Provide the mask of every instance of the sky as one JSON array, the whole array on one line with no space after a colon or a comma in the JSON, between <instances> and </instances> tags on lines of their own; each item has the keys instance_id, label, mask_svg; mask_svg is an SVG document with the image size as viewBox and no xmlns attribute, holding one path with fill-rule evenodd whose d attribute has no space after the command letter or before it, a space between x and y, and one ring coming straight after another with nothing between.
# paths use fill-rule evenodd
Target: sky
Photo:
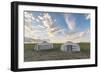
<instances>
[{"instance_id":1,"label":"sky","mask_svg":"<svg viewBox=\"0 0 100 73\"><path fill-rule=\"evenodd\" d=\"M42 40L44 41L48 41L52 43L64 43L68 41L77 42L90 42L90 14L82 13L69 13L53 12L47 12L31 11L24 11L24 18L25 32L24 39L25 37L25 42L38 42Z\"/></svg>"}]
</instances>

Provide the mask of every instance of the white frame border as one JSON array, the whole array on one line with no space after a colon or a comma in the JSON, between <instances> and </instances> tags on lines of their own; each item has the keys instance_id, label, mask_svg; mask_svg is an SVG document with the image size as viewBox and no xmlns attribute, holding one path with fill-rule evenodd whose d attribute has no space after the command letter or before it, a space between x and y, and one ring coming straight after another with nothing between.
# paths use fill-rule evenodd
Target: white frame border
<instances>
[{"instance_id":1,"label":"white frame border","mask_svg":"<svg viewBox=\"0 0 100 73\"><path fill-rule=\"evenodd\" d=\"M19 39L18 43L19 47L18 45L18 68L32 68L41 67L45 67L60 66L69 66L78 65L82 65L86 64L84 65L88 64L86 65L91 64L95 64L95 44L94 46L95 42L95 24L94 26L95 22L95 10L91 9L87 9L71 8L56 7L40 6L34 6L30 5L32 6L23 5L19 5L18 8L18 36L19 34L18 39L19 37L18 41ZM90 59L83 59L73 60L69 60L65 61L67 60L51 61L43 61L37 62L39 61L35 62L24 62L24 45L23 40L24 42L23 38L24 38L23 32L24 34L23 28L24 30L23 25L24 27L23 18L23 12L24 10L35 11L40 11L55 12L69 12L73 13L71 12L76 13L74 12L79 13L90 13L91 15L91 27L90 29L92 33L90 34L92 35L91 38L91 46Z\"/></svg>"}]
</instances>

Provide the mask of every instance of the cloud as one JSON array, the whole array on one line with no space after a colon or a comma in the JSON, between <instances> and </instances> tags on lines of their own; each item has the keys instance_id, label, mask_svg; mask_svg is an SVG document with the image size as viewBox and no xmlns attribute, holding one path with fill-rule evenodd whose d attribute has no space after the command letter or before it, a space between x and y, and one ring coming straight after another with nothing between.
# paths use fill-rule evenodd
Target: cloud
<instances>
[{"instance_id":1,"label":"cloud","mask_svg":"<svg viewBox=\"0 0 100 73\"><path fill-rule=\"evenodd\" d=\"M24 17L27 18L31 18L32 17L32 13L30 12L24 12Z\"/></svg>"},{"instance_id":2,"label":"cloud","mask_svg":"<svg viewBox=\"0 0 100 73\"><path fill-rule=\"evenodd\" d=\"M43 20L43 17L42 16L38 16L39 19L42 20Z\"/></svg>"},{"instance_id":3,"label":"cloud","mask_svg":"<svg viewBox=\"0 0 100 73\"><path fill-rule=\"evenodd\" d=\"M25 33L25 37L30 38L34 38L33 31L32 33L33 30L29 27L31 26L24 25Z\"/></svg>"},{"instance_id":4,"label":"cloud","mask_svg":"<svg viewBox=\"0 0 100 73\"><path fill-rule=\"evenodd\" d=\"M80 32L79 37L82 37L87 35L90 34L90 29L88 29L82 32Z\"/></svg>"},{"instance_id":5,"label":"cloud","mask_svg":"<svg viewBox=\"0 0 100 73\"><path fill-rule=\"evenodd\" d=\"M76 41L74 40L79 40L79 42L84 42L82 41L87 42L89 42L90 38L90 29L89 28L86 30L81 32L77 32L73 34L73 35L69 37L70 39ZM83 41L83 39L84 39L84 40Z\"/></svg>"},{"instance_id":6,"label":"cloud","mask_svg":"<svg viewBox=\"0 0 100 73\"><path fill-rule=\"evenodd\" d=\"M31 40L36 39L38 38L36 36L38 35L33 34L40 31L32 25L32 22L33 20L39 22L39 20L35 18L32 14L32 12L24 12L24 19L25 23L24 26L25 32L24 30L25 34L24 37L26 41L24 42L29 42L30 41L31 43Z\"/></svg>"},{"instance_id":7,"label":"cloud","mask_svg":"<svg viewBox=\"0 0 100 73\"><path fill-rule=\"evenodd\" d=\"M78 31L75 31L75 29L77 29L75 20L75 16L74 18L71 14L66 14L64 15L66 22L66 23L68 26L68 28L72 31L67 32L69 31L66 31L62 28L57 25L59 24L55 24L56 19L53 20L51 15L47 13L43 13L42 15L34 16L33 17L32 12L25 12L24 16L25 18L25 27L24 25L25 31L25 36L26 42L28 41L33 42L31 41L36 41L37 39L37 41L45 39L50 39L50 41L55 42L53 41L60 42L64 42L68 40L74 41L79 40L79 41L85 39L86 42L86 38L88 40L86 35L90 33L90 31L89 31L90 29L84 30L86 31L80 31L82 32ZM36 21L37 23L32 24L32 21ZM61 36L58 35L61 34Z\"/></svg>"},{"instance_id":8,"label":"cloud","mask_svg":"<svg viewBox=\"0 0 100 73\"><path fill-rule=\"evenodd\" d=\"M56 20L53 20L51 16L47 13L43 13L40 17L40 15L33 17L32 15L32 19L37 22L38 22L42 23L37 25L33 28L35 28L38 30L45 29L45 30L47 33L49 37L54 37L56 33L57 35L58 32L62 32L59 30L61 30L55 23L54 21ZM32 21L29 17L28 19ZM36 28L37 26L39 28ZM30 17L31 17L31 16L30 15ZM31 22L30 21L30 23L31 23ZM30 26L30 28L31 28L31 27Z\"/></svg>"},{"instance_id":9,"label":"cloud","mask_svg":"<svg viewBox=\"0 0 100 73\"><path fill-rule=\"evenodd\" d=\"M36 19L37 22L40 22L39 19Z\"/></svg>"},{"instance_id":10,"label":"cloud","mask_svg":"<svg viewBox=\"0 0 100 73\"><path fill-rule=\"evenodd\" d=\"M32 16L32 20L34 21L35 19L36 18Z\"/></svg>"},{"instance_id":11,"label":"cloud","mask_svg":"<svg viewBox=\"0 0 100 73\"><path fill-rule=\"evenodd\" d=\"M38 17L41 21L43 26L44 26L47 32L47 34L51 37L53 37L60 29L54 22L51 16L47 13L43 13L43 16L38 16Z\"/></svg>"},{"instance_id":12,"label":"cloud","mask_svg":"<svg viewBox=\"0 0 100 73\"><path fill-rule=\"evenodd\" d=\"M37 25L38 28L42 28L44 29L46 28L42 25Z\"/></svg>"},{"instance_id":13,"label":"cloud","mask_svg":"<svg viewBox=\"0 0 100 73\"><path fill-rule=\"evenodd\" d=\"M49 38L54 36L55 32L58 31L58 27L55 26L55 23L54 25L51 17L49 14L45 13L44 14L43 16L39 16L35 17L37 16L34 17L32 14L32 12L24 12L24 19L25 23L24 27L25 31L24 30L25 34L24 36L25 42L33 42L31 41L35 42L37 38L38 40L41 39L39 40L44 39L49 39ZM43 23L35 25L34 24L33 26L32 21L35 21L39 23L40 21Z\"/></svg>"},{"instance_id":14,"label":"cloud","mask_svg":"<svg viewBox=\"0 0 100 73\"><path fill-rule=\"evenodd\" d=\"M54 19L54 23L55 22L58 20Z\"/></svg>"},{"instance_id":15,"label":"cloud","mask_svg":"<svg viewBox=\"0 0 100 73\"><path fill-rule=\"evenodd\" d=\"M73 31L75 30L76 26L75 18L70 14L64 14L64 17L67 25L70 30Z\"/></svg>"},{"instance_id":16,"label":"cloud","mask_svg":"<svg viewBox=\"0 0 100 73\"><path fill-rule=\"evenodd\" d=\"M24 12L24 17L26 18L24 18L26 23L30 23L28 24L32 23L32 21L38 22L39 24L40 20L38 17L34 17L32 13L33 12Z\"/></svg>"},{"instance_id":17,"label":"cloud","mask_svg":"<svg viewBox=\"0 0 100 73\"><path fill-rule=\"evenodd\" d=\"M47 29L50 29L54 27L54 25L53 21L51 17L48 13L44 13L43 20L42 22L45 27L47 27Z\"/></svg>"},{"instance_id":18,"label":"cloud","mask_svg":"<svg viewBox=\"0 0 100 73\"><path fill-rule=\"evenodd\" d=\"M32 18L32 13L30 12L24 12L24 18L25 24L31 24L32 23L32 19L36 19L33 17Z\"/></svg>"},{"instance_id":19,"label":"cloud","mask_svg":"<svg viewBox=\"0 0 100 73\"><path fill-rule=\"evenodd\" d=\"M76 21L75 17L71 14L64 14L64 17L67 25L70 31L65 32L66 41L67 40L72 41L79 41L80 42L87 41L85 42L89 41L90 37L89 39L90 35L90 29L89 28L84 31L77 31L75 30L79 28L76 27ZM88 14L89 15L84 15L86 16L86 20L90 19L90 15ZM87 39L87 40L86 41L86 39Z\"/></svg>"},{"instance_id":20,"label":"cloud","mask_svg":"<svg viewBox=\"0 0 100 73\"><path fill-rule=\"evenodd\" d=\"M85 17L86 15L86 20L89 20L91 16L90 14L86 14Z\"/></svg>"}]
</instances>

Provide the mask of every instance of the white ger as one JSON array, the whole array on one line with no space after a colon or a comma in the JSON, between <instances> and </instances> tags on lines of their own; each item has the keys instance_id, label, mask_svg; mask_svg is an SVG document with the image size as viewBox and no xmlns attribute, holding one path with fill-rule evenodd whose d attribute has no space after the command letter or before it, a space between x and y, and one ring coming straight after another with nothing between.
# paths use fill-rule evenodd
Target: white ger
<instances>
[{"instance_id":1,"label":"white ger","mask_svg":"<svg viewBox=\"0 0 100 73\"><path fill-rule=\"evenodd\" d=\"M34 48L34 50L39 51L40 50L44 50L53 49L53 44L51 43L49 43L45 41L44 41L40 43L37 43Z\"/></svg>"},{"instance_id":2,"label":"white ger","mask_svg":"<svg viewBox=\"0 0 100 73\"><path fill-rule=\"evenodd\" d=\"M61 45L61 51L68 52L79 52L80 51L80 47L79 44L71 42L72 41L69 41Z\"/></svg>"}]
</instances>

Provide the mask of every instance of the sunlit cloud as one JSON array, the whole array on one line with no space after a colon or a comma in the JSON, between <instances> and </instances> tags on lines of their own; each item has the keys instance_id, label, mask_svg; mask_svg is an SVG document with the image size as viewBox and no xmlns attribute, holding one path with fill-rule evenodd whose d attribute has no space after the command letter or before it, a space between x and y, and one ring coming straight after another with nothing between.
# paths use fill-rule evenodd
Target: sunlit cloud
<instances>
[{"instance_id":1,"label":"sunlit cloud","mask_svg":"<svg viewBox=\"0 0 100 73\"><path fill-rule=\"evenodd\" d=\"M55 23L59 21L57 19L53 19L51 15L50 14L45 12L46 13L41 13L38 15L33 15L33 12L25 12L24 15L24 19L25 27L24 25L25 32L24 30L25 34L25 38L28 39L25 41L29 41L34 42L43 40L48 39L52 42L54 43L58 42L56 43L63 43L69 41L76 41L80 42L86 40L84 41L89 41L88 38L90 33L90 29L88 29L81 31L76 31L77 28L78 30L78 27L76 25L76 18L71 14L64 14L63 16L65 20L66 24L65 24L67 27L63 27L65 28L58 26L61 24L57 24ZM91 16L86 16L86 20L88 20L90 17ZM66 28L68 27L68 29Z\"/></svg>"},{"instance_id":2,"label":"sunlit cloud","mask_svg":"<svg viewBox=\"0 0 100 73\"><path fill-rule=\"evenodd\" d=\"M53 37L54 36L56 32L60 30L56 25L51 17L48 13L44 13L43 16L38 16L39 20L40 18L42 22L42 24L46 29L49 36Z\"/></svg>"}]
</instances>

